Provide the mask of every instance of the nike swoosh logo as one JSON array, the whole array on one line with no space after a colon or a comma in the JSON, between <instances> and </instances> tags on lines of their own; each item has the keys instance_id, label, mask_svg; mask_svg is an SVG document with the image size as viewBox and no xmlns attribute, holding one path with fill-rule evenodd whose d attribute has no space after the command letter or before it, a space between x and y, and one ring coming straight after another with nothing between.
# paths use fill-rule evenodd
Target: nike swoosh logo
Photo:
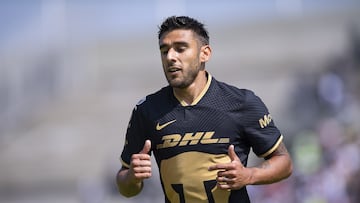
<instances>
[{"instance_id":1,"label":"nike swoosh logo","mask_svg":"<svg viewBox=\"0 0 360 203\"><path fill-rule=\"evenodd\" d=\"M157 122L156 129L157 131L161 130L171 124L175 122L176 122L176 120L172 120L172 121L167 122L161 125L158 123Z\"/></svg>"}]
</instances>

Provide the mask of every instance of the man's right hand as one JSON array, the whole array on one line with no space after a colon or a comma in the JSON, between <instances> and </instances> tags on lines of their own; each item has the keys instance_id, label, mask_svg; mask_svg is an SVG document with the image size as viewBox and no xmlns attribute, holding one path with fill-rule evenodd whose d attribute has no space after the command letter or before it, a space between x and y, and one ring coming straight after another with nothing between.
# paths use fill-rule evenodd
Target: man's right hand
<instances>
[{"instance_id":1,"label":"man's right hand","mask_svg":"<svg viewBox=\"0 0 360 203\"><path fill-rule=\"evenodd\" d=\"M151 141L146 139L143 149L137 154L133 154L130 161L130 168L122 167L118 173L116 179L119 191L123 195L127 197L131 197L137 195L142 189L143 184L143 180L151 177L152 173L151 172L151 162L149 153L151 149Z\"/></svg>"},{"instance_id":2,"label":"man's right hand","mask_svg":"<svg viewBox=\"0 0 360 203\"><path fill-rule=\"evenodd\" d=\"M142 150L137 154L133 154L131 158L130 168L129 169L128 174L130 179L137 183L141 182L145 179L150 178L152 174L151 169L151 158L149 154L149 153L151 149L151 142L150 140L146 140Z\"/></svg>"}]
</instances>

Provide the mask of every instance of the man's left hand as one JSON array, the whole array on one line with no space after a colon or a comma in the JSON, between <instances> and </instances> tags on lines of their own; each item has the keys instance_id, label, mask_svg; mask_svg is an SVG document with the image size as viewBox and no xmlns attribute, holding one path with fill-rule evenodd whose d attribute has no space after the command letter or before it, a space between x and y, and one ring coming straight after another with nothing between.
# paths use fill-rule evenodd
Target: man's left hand
<instances>
[{"instance_id":1,"label":"man's left hand","mask_svg":"<svg viewBox=\"0 0 360 203\"><path fill-rule=\"evenodd\" d=\"M228 149L228 154L230 158L231 162L227 163L217 164L209 167L208 171L219 170L217 176L216 181L217 179L217 186L222 189L229 189L233 190L240 189L250 183L251 174L251 170L248 168L244 167L244 166L239 158L236 154L234 150L234 145L230 145Z\"/></svg>"}]
</instances>

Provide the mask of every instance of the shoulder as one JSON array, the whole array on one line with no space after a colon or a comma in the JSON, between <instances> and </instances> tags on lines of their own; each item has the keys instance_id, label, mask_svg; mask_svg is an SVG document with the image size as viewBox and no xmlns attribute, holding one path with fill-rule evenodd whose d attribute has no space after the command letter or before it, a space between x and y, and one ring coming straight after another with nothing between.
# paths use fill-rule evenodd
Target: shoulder
<instances>
[{"instance_id":1,"label":"shoulder","mask_svg":"<svg viewBox=\"0 0 360 203\"><path fill-rule=\"evenodd\" d=\"M144 116L152 118L157 116L172 107L173 102L172 101L172 89L170 86L166 86L154 93L150 94L143 98L138 101L134 109L137 113L139 113Z\"/></svg>"},{"instance_id":2,"label":"shoulder","mask_svg":"<svg viewBox=\"0 0 360 203\"><path fill-rule=\"evenodd\" d=\"M229 98L229 97L237 100L242 102L246 102L251 101L258 98L252 90L248 89L240 88L233 85L231 85L227 83L219 81L215 79L213 81L214 90L218 93L219 93L224 97Z\"/></svg>"},{"instance_id":3,"label":"shoulder","mask_svg":"<svg viewBox=\"0 0 360 203\"><path fill-rule=\"evenodd\" d=\"M170 88L172 87L166 86L156 92L150 94L146 96L139 100L137 104L136 103L136 107L146 107L150 105L150 106L154 104L160 104L167 100L169 97L172 89Z\"/></svg>"}]
</instances>

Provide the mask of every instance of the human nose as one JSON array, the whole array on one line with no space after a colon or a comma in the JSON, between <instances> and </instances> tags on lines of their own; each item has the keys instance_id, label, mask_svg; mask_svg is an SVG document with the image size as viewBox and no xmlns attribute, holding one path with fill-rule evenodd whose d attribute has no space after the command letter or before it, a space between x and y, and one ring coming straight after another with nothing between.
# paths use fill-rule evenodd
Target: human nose
<instances>
[{"instance_id":1,"label":"human nose","mask_svg":"<svg viewBox=\"0 0 360 203\"><path fill-rule=\"evenodd\" d=\"M172 48L170 48L167 53L167 57L168 61L175 61L177 56L177 52Z\"/></svg>"}]
</instances>

